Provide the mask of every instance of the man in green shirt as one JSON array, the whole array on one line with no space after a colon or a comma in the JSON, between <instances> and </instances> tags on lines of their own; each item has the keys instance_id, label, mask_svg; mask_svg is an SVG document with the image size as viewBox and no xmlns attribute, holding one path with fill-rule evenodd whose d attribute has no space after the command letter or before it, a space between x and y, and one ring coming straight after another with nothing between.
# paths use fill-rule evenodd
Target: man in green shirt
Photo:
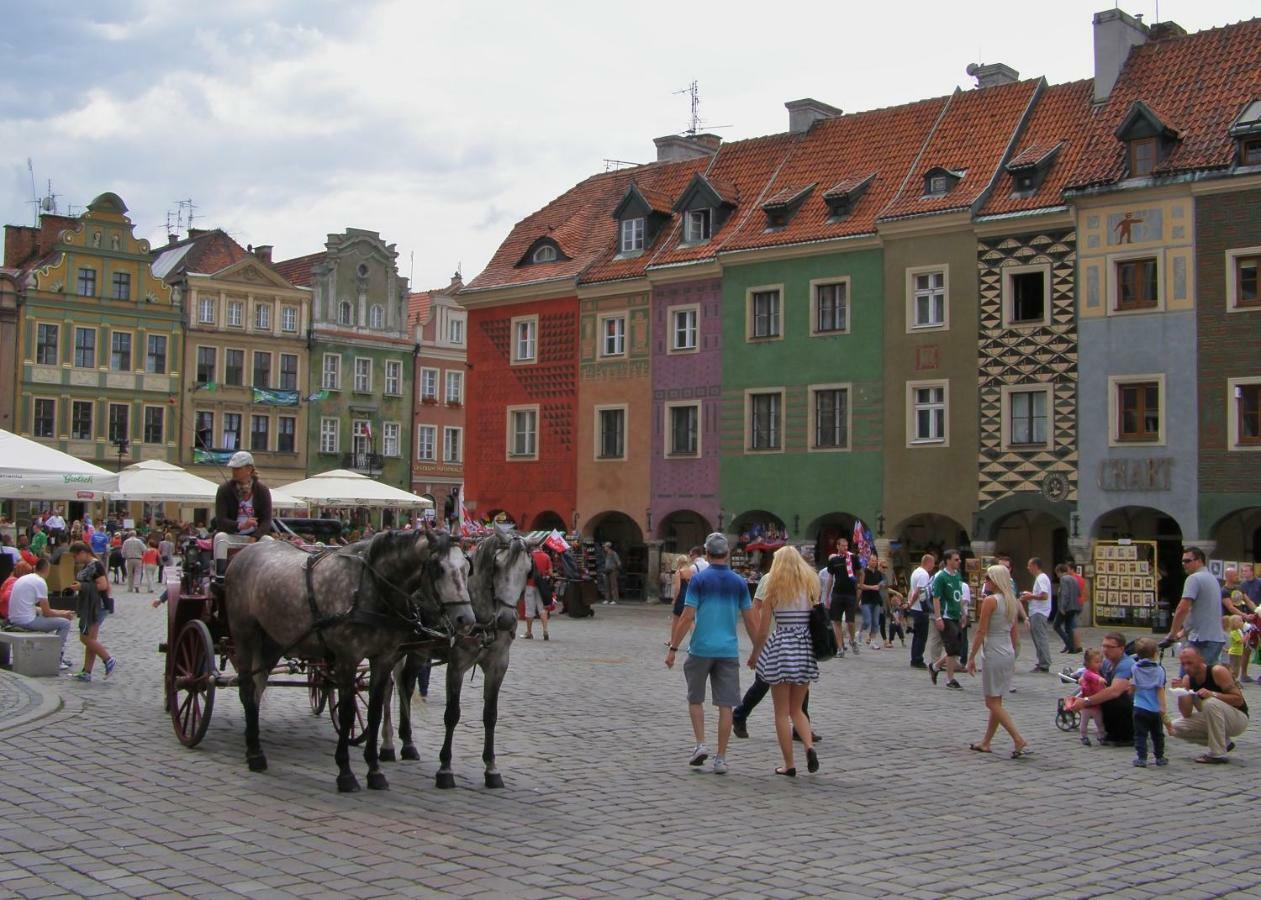
<instances>
[{"instance_id":1,"label":"man in green shirt","mask_svg":"<svg viewBox=\"0 0 1261 900\"><path fill-rule=\"evenodd\" d=\"M30 551L37 557L45 556L48 540L47 535L41 527L37 524L32 524L33 535L30 541Z\"/></svg>"},{"instance_id":2,"label":"man in green shirt","mask_svg":"<svg viewBox=\"0 0 1261 900\"><path fill-rule=\"evenodd\" d=\"M960 553L956 550L946 550L943 556L944 566L934 577L930 588L932 600L933 616L932 626L939 632L944 650L943 655L928 664L931 679L935 685L943 663L948 677L947 688L962 689L955 677L961 650L961 638L960 621L962 598L962 580L960 572Z\"/></svg>"}]
</instances>

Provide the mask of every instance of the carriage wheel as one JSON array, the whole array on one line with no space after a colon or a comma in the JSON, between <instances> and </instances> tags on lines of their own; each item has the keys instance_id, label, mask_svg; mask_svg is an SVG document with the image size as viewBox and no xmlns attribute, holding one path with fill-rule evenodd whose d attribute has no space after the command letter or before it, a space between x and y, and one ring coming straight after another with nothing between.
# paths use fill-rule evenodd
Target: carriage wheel
<instances>
[{"instance_id":1,"label":"carriage wheel","mask_svg":"<svg viewBox=\"0 0 1261 900\"><path fill-rule=\"evenodd\" d=\"M361 671L356 674L354 685L353 701L355 705L355 714L351 722L351 731L349 738L351 742L356 741L366 728L366 721L368 702L368 678L365 672ZM327 704L333 726L340 738L340 714L341 692L330 682L326 692Z\"/></svg>"},{"instance_id":2,"label":"carriage wheel","mask_svg":"<svg viewBox=\"0 0 1261 900\"><path fill-rule=\"evenodd\" d=\"M328 703L330 694L333 690L330 686L325 672L322 668L312 665L308 670L307 676L308 688L308 697L312 714L318 716L323 712Z\"/></svg>"},{"instance_id":3,"label":"carriage wheel","mask_svg":"<svg viewBox=\"0 0 1261 900\"><path fill-rule=\"evenodd\" d=\"M170 699L168 708L176 735L183 744L190 747L197 745L205 735L211 717L216 687L214 646L207 626L201 620L192 620L183 627L170 651L173 659L168 694Z\"/></svg>"}]
</instances>

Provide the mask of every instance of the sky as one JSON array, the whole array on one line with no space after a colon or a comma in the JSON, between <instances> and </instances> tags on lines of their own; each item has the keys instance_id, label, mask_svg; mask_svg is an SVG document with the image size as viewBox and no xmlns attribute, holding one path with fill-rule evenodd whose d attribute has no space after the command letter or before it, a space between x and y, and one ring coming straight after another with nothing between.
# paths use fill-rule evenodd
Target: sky
<instances>
[{"instance_id":1,"label":"sky","mask_svg":"<svg viewBox=\"0 0 1261 900\"><path fill-rule=\"evenodd\" d=\"M642 163L656 158L652 139L689 128L688 84L698 81L703 126L729 141L787 130L786 101L810 96L852 113L973 87L964 69L971 62L1004 62L1026 76L1061 82L1093 75L1092 14L1111 3L1056 0L1037 12L1011 0L957 3L747 2L645 4L537 0L533 3L309 0L109 0L0 0L0 214L9 225L33 223L31 164L39 197L52 185L60 211L76 213L101 192L114 191L127 203L138 236L160 245L179 200L193 200L196 227L221 227L242 244L273 244L275 260L320 251L328 234L354 227L377 231L399 251L399 271L418 289L445 286L458 266L471 281L517 221L613 160ZM1169 19L1193 32L1246 19L1261 12L1256 0L1147 0L1121 6L1149 22Z\"/></svg>"}]
</instances>

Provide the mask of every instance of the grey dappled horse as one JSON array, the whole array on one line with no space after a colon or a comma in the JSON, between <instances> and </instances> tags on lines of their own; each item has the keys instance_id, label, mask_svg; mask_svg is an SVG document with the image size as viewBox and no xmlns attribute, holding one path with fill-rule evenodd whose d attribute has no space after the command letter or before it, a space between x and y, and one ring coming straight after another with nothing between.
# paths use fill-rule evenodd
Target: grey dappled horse
<instances>
[{"instance_id":1,"label":"grey dappled horse","mask_svg":"<svg viewBox=\"0 0 1261 900\"><path fill-rule=\"evenodd\" d=\"M452 788L456 785L450 766L454 731L461 714L460 699L463 677L474 665L480 666L484 675L483 704L485 784L491 788L503 787L503 781L495 766L494 735L498 712L498 695L509 664L509 655L517 623L517 602L533 569L533 561L526 542L519 536L497 532L481 540L473 555L469 591L477 623L474 633L448 647L409 653L401 660L395 674L399 697L399 732L402 759L419 759L411 734L411 701L420 667L426 662L447 663L445 734L436 781L438 788ZM392 731L386 724L383 756L393 758Z\"/></svg>"},{"instance_id":2,"label":"grey dappled horse","mask_svg":"<svg viewBox=\"0 0 1261 900\"><path fill-rule=\"evenodd\" d=\"M446 531L385 531L368 540L316 557L285 542L259 542L243 548L230 563L225 578L225 600L246 721L246 754L250 771L264 771L267 765L259 737L258 709L271 670L283 656L327 661L340 696L340 730L335 754L338 791L358 791L359 785L349 766L349 739L355 708L355 681L361 660L372 663L369 689L367 739L364 752L370 790L389 787L378 765L377 738L387 677L401 642L415 636L423 608L442 611L455 633L466 634L475 622L468 594L468 561Z\"/></svg>"}]
</instances>

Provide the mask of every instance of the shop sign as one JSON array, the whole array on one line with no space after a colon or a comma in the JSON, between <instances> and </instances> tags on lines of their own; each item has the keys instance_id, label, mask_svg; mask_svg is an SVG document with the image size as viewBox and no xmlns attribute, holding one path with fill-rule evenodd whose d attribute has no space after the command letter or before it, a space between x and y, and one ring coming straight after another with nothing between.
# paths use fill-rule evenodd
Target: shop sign
<instances>
[{"instance_id":1,"label":"shop sign","mask_svg":"<svg viewBox=\"0 0 1261 900\"><path fill-rule=\"evenodd\" d=\"M1098 482L1100 488L1105 491L1166 491L1171 490L1172 458L1149 458L1105 460L1100 463Z\"/></svg>"}]
</instances>

